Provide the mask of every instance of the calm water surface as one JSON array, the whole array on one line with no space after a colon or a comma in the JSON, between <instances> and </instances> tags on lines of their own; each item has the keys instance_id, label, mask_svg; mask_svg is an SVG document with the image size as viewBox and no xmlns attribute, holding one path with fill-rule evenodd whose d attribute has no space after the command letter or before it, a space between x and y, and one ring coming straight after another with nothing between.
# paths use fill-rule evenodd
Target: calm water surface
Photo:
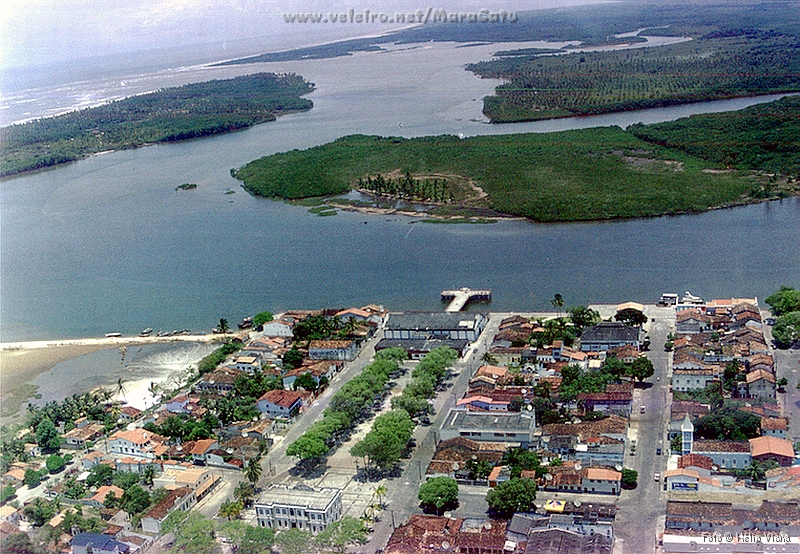
<instances>
[{"instance_id":1,"label":"calm water surface","mask_svg":"<svg viewBox=\"0 0 800 554\"><path fill-rule=\"evenodd\" d=\"M209 330L222 316L234 321L256 311L381 303L392 309L438 309L441 289L464 286L493 288L493 310L546 308L554 293L562 293L568 305L587 302L654 301L662 291L691 292L705 296L744 295L766 296L782 283L800 284L800 200L795 199L704 214L609 223L543 225L513 220L490 225L428 225L407 218L340 213L334 217L317 217L304 209L248 196L228 171L265 154L324 143L350 133L415 136L447 133L464 135L544 131L669 120L694 113L738 109L755 101L739 100L597 117L499 126L482 122L481 100L498 82L479 79L462 69L463 64L486 58L496 46L460 47L426 44L336 59L250 66L235 71L294 71L317 83L312 110L231 135L97 156L66 166L0 183L0 339L7 341L93 336L108 332L137 333L141 328ZM175 191L177 184L197 182L197 190ZM197 69L207 78L213 70Z\"/></svg>"}]
</instances>

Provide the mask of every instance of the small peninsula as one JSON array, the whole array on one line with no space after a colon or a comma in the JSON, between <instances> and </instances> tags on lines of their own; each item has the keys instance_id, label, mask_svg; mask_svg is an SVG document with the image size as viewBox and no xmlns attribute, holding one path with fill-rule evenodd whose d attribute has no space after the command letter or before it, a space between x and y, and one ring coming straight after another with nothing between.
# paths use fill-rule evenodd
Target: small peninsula
<instances>
[{"instance_id":1,"label":"small peninsula","mask_svg":"<svg viewBox=\"0 0 800 554\"><path fill-rule=\"evenodd\" d=\"M104 105L0 129L0 157L3 161L0 176L8 176L82 159L93 154L151 144L186 140L236 131L258 124L275 120L278 115L312 109L312 101L301 97L314 90L314 85L295 74L258 73L224 80L216 80L163 89L152 93L131 97Z\"/></svg>"},{"instance_id":2,"label":"small peninsula","mask_svg":"<svg viewBox=\"0 0 800 554\"><path fill-rule=\"evenodd\" d=\"M628 132L615 126L572 131L459 138L451 135L407 139L398 137L348 136L318 147L275 154L254 161L231 172L251 194L287 200L340 195L352 190L373 193L376 199L387 198L426 203L424 214L445 218L484 217L502 214L544 222L605 220L697 212L794 195L800 190L796 177L800 156L797 141L800 124L794 115L800 107L800 97L796 96L734 112L704 115L661 125L637 125ZM369 210L378 206L336 198L327 200L331 205ZM716 148L708 137L716 129L724 129L727 148ZM453 183L466 183L485 194L454 194Z\"/></svg>"}]
</instances>

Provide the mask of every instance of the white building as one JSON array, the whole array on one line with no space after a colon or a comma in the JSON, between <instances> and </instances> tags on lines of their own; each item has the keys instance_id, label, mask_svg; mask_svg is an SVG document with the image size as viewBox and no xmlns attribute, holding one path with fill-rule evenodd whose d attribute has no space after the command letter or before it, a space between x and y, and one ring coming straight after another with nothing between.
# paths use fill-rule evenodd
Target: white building
<instances>
[{"instance_id":1,"label":"white building","mask_svg":"<svg viewBox=\"0 0 800 554\"><path fill-rule=\"evenodd\" d=\"M303 485L298 485L293 488L278 486L273 486L263 493L255 505L257 518L259 526L283 530L296 528L317 534L342 517L342 508L341 489L326 489L316 490Z\"/></svg>"}]
</instances>

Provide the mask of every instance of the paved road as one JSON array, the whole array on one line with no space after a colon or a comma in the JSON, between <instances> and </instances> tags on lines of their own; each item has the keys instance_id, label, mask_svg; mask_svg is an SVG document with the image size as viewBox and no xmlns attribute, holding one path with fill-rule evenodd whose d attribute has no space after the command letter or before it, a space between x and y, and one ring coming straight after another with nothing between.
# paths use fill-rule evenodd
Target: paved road
<instances>
[{"instance_id":1,"label":"paved road","mask_svg":"<svg viewBox=\"0 0 800 554\"><path fill-rule=\"evenodd\" d=\"M789 434L787 438L794 442L800 440L800 389L796 388L800 380L800 350L795 349L785 350L774 349L773 353L777 379L785 377L788 382L785 393L777 393L776 397L782 409L782 415L789 418ZM766 324L762 327L768 344L772 345L772 327ZM763 310L762 318L772 317L768 310Z\"/></svg>"},{"instance_id":2,"label":"paved road","mask_svg":"<svg viewBox=\"0 0 800 554\"><path fill-rule=\"evenodd\" d=\"M355 550L361 553L373 553L385 546L393 530L393 525L398 526L407 520L409 516L416 513L421 514L417 493L438 442L438 431L441 427L449 410L467 389L469 379L483 362L481 358L487 350L497 331L500 321L508 314L495 314L490 316L489 323L478 341L471 346L469 351L454 365L452 372L455 376L448 381L449 389L437 395L434 405L437 415L430 426L420 426L415 430L414 437L418 445L399 478L387 480L385 484L389 491L386 500L388 508L380 519L374 526L374 532L369 543ZM476 511L475 505L481 501L464 496L465 510ZM484 511L480 517L486 516ZM470 495L474 497L474 490Z\"/></svg>"},{"instance_id":3,"label":"paved road","mask_svg":"<svg viewBox=\"0 0 800 554\"><path fill-rule=\"evenodd\" d=\"M262 489L267 487L271 484L292 480L289 470L296 465L297 458L286 456L286 448L295 440L314 422L322 417L322 413L328 406L335 393L346 383L361 372L364 367L369 364L375 353L374 347L383 336L382 328L372 338L368 340L355 360L346 364L344 369L332 379L330 384L323 394L294 421L284 437L262 459L262 477L258 484ZM300 481L299 477L294 479Z\"/></svg>"},{"instance_id":4,"label":"paved road","mask_svg":"<svg viewBox=\"0 0 800 554\"><path fill-rule=\"evenodd\" d=\"M636 470L639 476L637 489L623 491L617 503L618 511L614 527L616 540L614 551L629 554L643 554L655 551L655 543L666 504L666 494L662 489L661 483L654 482L654 473L659 471L662 481L668 457L668 444L666 436L671 398L669 384L671 354L663 351L663 345L669 332L674 329L674 313L672 309L647 306L646 313L650 320L647 325L652 343L647 355L654 365L655 375L645 382L646 388L637 388L634 394L634 409L631 419L631 430L628 437L635 435L637 442L636 455L626 454L625 467ZM656 450L661 445L662 456L656 455ZM645 406L645 414L640 413L640 406Z\"/></svg>"}]
</instances>

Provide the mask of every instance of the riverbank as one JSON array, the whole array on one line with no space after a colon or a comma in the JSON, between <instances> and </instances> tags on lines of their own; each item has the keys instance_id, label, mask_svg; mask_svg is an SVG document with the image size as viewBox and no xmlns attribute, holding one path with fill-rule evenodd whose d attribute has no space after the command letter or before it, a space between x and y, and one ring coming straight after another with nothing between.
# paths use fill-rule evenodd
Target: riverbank
<instances>
[{"instance_id":1,"label":"riverbank","mask_svg":"<svg viewBox=\"0 0 800 554\"><path fill-rule=\"evenodd\" d=\"M151 344L190 343L209 343L221 340L222 335L187 335L168 337L123 337L74 339L51 341L34 341L7 343L0 343L0 418L5 425L19 410L24 403L37 394L39 387L34 384L38 378L62 363L106 349L125 348ZM148 390L150 380L157 383L169 379L166 371L163 377L131 381L123 399L137 407L147 404L150 397Z\"/></svg>"}]
</instances>

